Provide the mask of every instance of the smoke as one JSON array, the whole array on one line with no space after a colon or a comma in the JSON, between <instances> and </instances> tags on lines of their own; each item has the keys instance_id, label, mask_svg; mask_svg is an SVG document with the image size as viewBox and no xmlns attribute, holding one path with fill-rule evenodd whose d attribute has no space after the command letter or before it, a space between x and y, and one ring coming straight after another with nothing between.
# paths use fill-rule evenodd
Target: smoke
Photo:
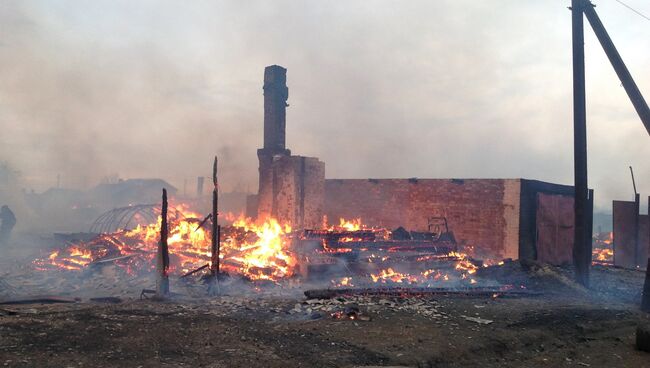
<instances>
[{"instance_id":1,"label":"smoke","mask_svg":"<svg viewBox=\"0 0 650 368\"><path fill-rule=\"evenodd\" d=\"M212 155L220 155L220 177L224 190L256 188L257 164L255 149L262 145L262 79L264 66L278 63L288 68L289 101L286 142L293 153L320 157L326 164L328 178L403 177L441 178L454 177L520 177L572 184L572 111L570 13L564 8L569 2L473 1L362 1L328 2L287 0L273 2L85 1L2 1L0 7L0 159L8 160L23 172L26 185L41 190L54 185L58 174L64 187L88 187L114 172L123 177L162 177L180 188L184 180L210 175ZM609 209L612 199L627 199L632 196L628 165L634 166L638 189L644 194L650 191L649 147L647 135L588 25L586 29L590 186L595 189L598 209ZM650 92L650 74L643 66L650 62L650 57L641 46L647 44L647 27L630 12L615 3L602 3L597 10L642 91ZM646 4L631 1L642 10Z\"/></svg>"}]
</instances>

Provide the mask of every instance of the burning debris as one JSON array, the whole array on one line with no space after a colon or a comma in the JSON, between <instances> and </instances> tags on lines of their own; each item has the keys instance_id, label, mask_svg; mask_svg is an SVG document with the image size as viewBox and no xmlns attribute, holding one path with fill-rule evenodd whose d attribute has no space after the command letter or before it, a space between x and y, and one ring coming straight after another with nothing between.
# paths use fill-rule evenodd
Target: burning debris
<instances>
[{"instance_id":1,"label":"burning debris","mask_svg":"<svg viewBox=\"0 0 650 368\"><path fill-rule=\"evenodd\" d=\"M273 218L259 224L245 217L228 214L223 216L230 224L220 227L220 246L219 259L222 272L254 282L261 281L276 283L296 279L305 282L325 281L336 287L344 288L375 285L393 286L431 287L450 281L456 286L471 286L478 282L473 276L477 269L492 263L477 261L459 251L451 233L421 233L416 237L393 236L405 231L365 226L360 219L347 220L340 219L337 225L328 225L325 219L321 229L309 230L293 230L289 224L281 224ZM67 245L34 262L38 270L59 270L75 272L97 269L109 264L119 267L125 274L135 277L152 273L155 268L159 237L162 221L160 215L156 223L138 225L133 229L101 234L89 241L81 241ZM192 211L184 204L178 204L169 212L167 244L169 253L169 275L185 278L209 269L212 262L211 245L211 231L206 224L210 219Z\"/></svg>"},{"instance_id":2,"label":"burning debris","mask_svg":"<svg viewBox=\"0 0 650 368\"><path fill-rule=\"evenodd\" d=\"M613 236L613 232L596 233L593 238L592 255L592 263L595 264L613 265L614 261Z\"/></svg>"},{"instance_id":3,"label":"burning debris","mask_svg":"<svg viewBox=\"0 0 650 368\"><path fill-rule=\"evenodd\" d=\"M290 227L282 226L273 220L259 225L245 218L240 218L235 220L231 226L225 227L221 235L222 246L221 257L224 262L221 266L228 272L245 276L253 280L262 279L275 280L293 275L295 265L293 259L288 253L288 238L282 237L291 231ZM159 217L157 224L139 225L133 229L100 235L91 241L76 243L52 252L49 256L34 262L39 269L58 269L79 271L109 262L119 266L132 275L149 272L155 267L155 257L161 222ZM177 216L169 219L169 227L168 242L170 258L170 273L178 276L199 268L210 262L210 236L209 231L200 226L201 216L188 210L186 206L178 206L176 210Z\"/></svg>"}]
</instances>

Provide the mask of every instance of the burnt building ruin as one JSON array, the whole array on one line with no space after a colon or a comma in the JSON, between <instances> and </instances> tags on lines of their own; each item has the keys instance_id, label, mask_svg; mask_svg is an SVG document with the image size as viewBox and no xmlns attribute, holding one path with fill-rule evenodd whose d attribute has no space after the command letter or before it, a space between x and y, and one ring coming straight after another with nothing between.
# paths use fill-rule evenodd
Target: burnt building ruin
<instances>
[{"instance_id":1,"label":"burnt building ruin","mask_svg":"<svg viewBox=\"0 0 650 368\"><path fill-rule=\"evenodd\" d=\"M321 223L323 211L323 187L325 175L325 164L316 158L291 155L291 151L286 148L286 111L288 95L288 88L286 84L286 69L277 65L265 67L264 80L264 146L257 151L259 162L259 189L257 195L249 197L248 212L261 220L272 217L283 223L290 223L300 228L312 228Z\"/></svg>"},{"instance_id":2,"label":"burnt building ruin","mask_svg":"<svg viewBox=\"0 0 650 368\"><path fill-rule=\"evenodd\" d=\"M257 150L259 161L259 190L257 195L248 196L247 214L258 219L275 218L282 223L290 223L297 229L319 228L325 217L335 222L340 218L361 218L364 224L394 229L400 226L413 231L430 231L431 218L444 218L459 244L474 247L478 252L504 258L527 258L556 264L571 263L574 234L573 201L574 187L524 179L423 179L415 178L391 179L325 179L325 164L317 158L292 155L286 144L287 69L274 65L266 68L264 75L264 147Z\"/></svg>"}]
</instances>

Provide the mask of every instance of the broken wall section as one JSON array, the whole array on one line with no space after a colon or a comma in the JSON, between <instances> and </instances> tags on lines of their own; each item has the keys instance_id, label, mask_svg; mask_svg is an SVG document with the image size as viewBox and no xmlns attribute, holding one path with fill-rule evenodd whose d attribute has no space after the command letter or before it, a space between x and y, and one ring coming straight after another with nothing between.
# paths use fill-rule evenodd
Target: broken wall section
<instances>
[{"instance_id":1,"label":"broken wall section","mask_svg":"<svg viewBox=\"0 0 650 368\"><path fill-rule=\"evenodd\" d=\"M428 231L429 217L445 217L451 230L458 241L474 247L479 252L483 252L487 255L508 258L517 258L519 243L519 215L520 188L519 179L329 179L325 180L325 212L330 222L337 222L339 218L361 218L364 224L394 229L400 226L410 230Z\"/></svg>"}]
</instances>

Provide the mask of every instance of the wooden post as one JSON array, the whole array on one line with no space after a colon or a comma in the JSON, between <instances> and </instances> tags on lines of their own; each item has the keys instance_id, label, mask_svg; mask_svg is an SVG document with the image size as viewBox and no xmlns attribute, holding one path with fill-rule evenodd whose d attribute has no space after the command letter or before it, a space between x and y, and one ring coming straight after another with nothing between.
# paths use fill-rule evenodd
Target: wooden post
<instances>
[{"instance_id":1,"label":"wooden post","mask_svg":"<svg viewBox=\"0 0 650 368\"><path fill-rule=\"evenodd\" d=\"M646 254L640 249L641 245L639 241L640 229L640 196L637 192L635 195L635 206L634 229L634 261L635 261L634 265L637 267L642 267L646 260L641 258L641 254Z\"/></svg>"},{"instance_id":2,"label":"wooden post","mask_svg":"<svg viewBox=\"0 0 650 368\"><path fill-rule=\"evenodd\" d=\"M646 312L650 312L650 259L649 257L647 265L645 281L643 290L642 297L641 309Z\"/></svg>"},{"instance_id":3,"label":"wooden post","mask_svg":"<svg viewBox=\"0 0 650 368\"><path fill-rule=\"evenodd\" d=\"M212 216L212 227L211 250L211 268L210 266L211 275L217 277L220 269L220 261L219 257L220 251L220 227L218 224L218 190L217 167L218 161L217 156L215 156L213 166L213 181Z\"/></svg>"},{"instance_id":4,"label":"wooden post","mask_svg":"<svg viewBox=\"0 0 650 368\"><path fill-rule=\"evenodd\" d=\"M642 300L641 309L646 312L650 312L650 258L648 258L647 264L645 281L642 296ZM650 195L648 198L648 212L650 216ZM650 244L646 244L645 246L650 246Z\"/></svg>"},{"instance_id":5,"label":"wooden post","mask_svg":"<svg viewBox=\"0 0 650 368\"><path fill-rule=\"evenodd\" d=\"M587 224L588 206L587 155L586 112L585 81L584 46L584 23L583 14L586 0L572 0L572 35L573 57L573 102L574 124L574 166L575 194L574 198L575 226L573 253L573 261L576 281L584 286L589 286L589 274L591 251L590 253L591 236L587 236L588 222Z\"/></svg>"},{"instance_id":6,"label":"wooden post","mask_svg":"<svg viewBox=\"0 0 650 368\"><path fill-rule=\"evenodd\" d=\"M169 277L168 279L169 263L168 236L167 209L168 211L167 191L163 187L162 194L161 223L160 238L157 255L157 272L156 293L158 297L166 297L169 293Z\"/></svg>"},{"instance_id":7,"label":"wooden post","mask_svg":"<svg viewBox=\"0 0 650 368\"><path fill-rule=\"evenodd\" d=\"M593 249L593 220L594 198L594 190L589 188L588 193L588 201L586 219L586 243L585 245L586 249L583 254L584 258L583 261L587 268L591 266L593 258L592 247Z\"/></svg>"}]
</instances>

